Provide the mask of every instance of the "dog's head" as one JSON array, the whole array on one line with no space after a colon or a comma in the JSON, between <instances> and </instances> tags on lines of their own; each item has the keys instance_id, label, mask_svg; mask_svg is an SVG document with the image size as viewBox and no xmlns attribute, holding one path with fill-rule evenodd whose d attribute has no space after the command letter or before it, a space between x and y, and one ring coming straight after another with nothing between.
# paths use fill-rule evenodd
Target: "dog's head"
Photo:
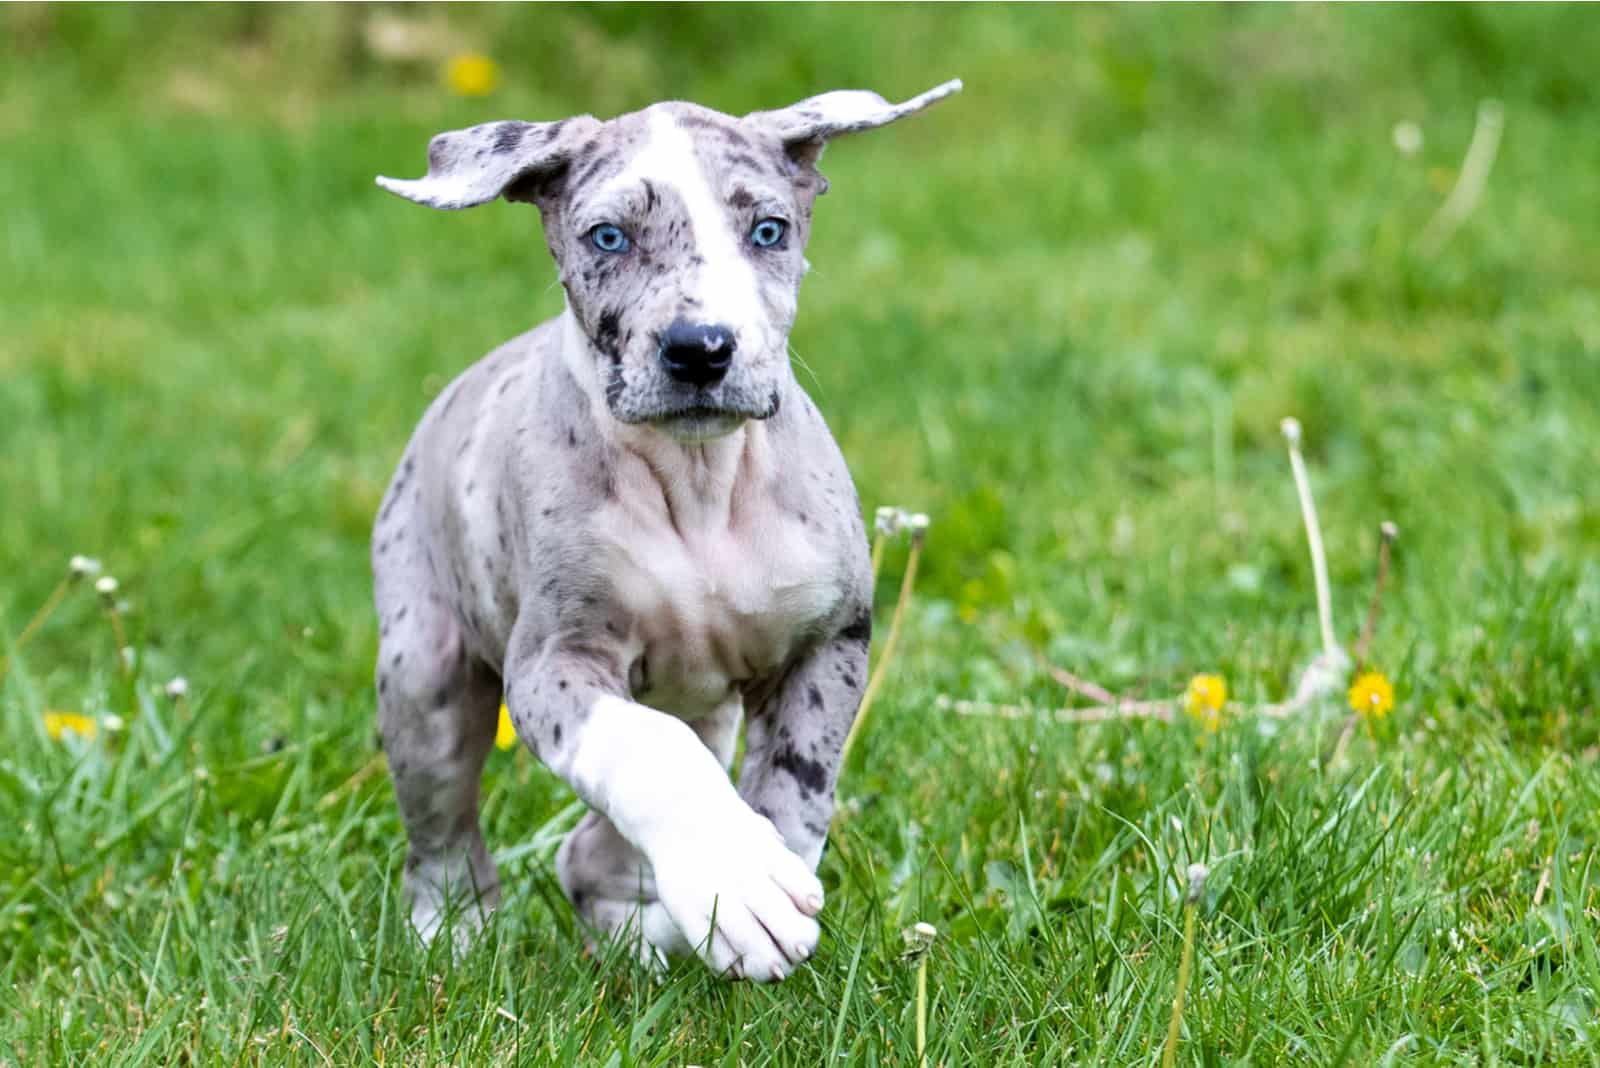
<instances>
[{"instance_id":1,"label":"dog's head","mask_svg":"<svg viewBox=\"0 0 1600 1068\"><path fill-rule=\"evenodd\" d=\"M815 165L830 138L895 122L960 89L954 80L897 106L864 90L825 93L785 108L737 118L688 103L668 102L602 123L588 115L550 123L495 122L437 135L429 144L429 174L415 181L378 178L382 188L440 210L471 207L502 197L537 204L572 314L591 343L609 410L621 422L654 424L678 438L701 439L727 433L745 421L774 415L788 370L787 339L794 318L814 198L827 188Z\"/></svg>"}]
</instances>

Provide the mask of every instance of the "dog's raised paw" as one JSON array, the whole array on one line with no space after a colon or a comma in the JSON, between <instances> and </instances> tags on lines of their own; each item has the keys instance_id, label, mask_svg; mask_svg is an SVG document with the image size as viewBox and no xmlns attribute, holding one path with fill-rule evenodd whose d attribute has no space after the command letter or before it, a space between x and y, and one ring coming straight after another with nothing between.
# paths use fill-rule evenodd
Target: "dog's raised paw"
<instances>
[{"instance_id":1,"label":"dog's raised paw","mask_svg":"<svg viewBox=\"0 0 1600 1068\"><path fill-rule=\"evenodd\" d=\"M815 916L823 901L822 886L805 861L789 850L769 821L753 814L723 828L700 828L693 841L682 842L656 862L655 871L659 899L680 931L714 972L764 983L783 979L814 953L820 932Z\"/></svg>"}]
</instances>

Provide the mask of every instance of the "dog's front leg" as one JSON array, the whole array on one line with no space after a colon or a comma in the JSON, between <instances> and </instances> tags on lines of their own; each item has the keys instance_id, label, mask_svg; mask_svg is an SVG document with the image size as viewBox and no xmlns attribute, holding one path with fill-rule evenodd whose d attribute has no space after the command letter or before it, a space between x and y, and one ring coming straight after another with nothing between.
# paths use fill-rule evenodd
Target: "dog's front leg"
<instances>
[{"instance_id":1,"label":"dog's front leg","mask_svg":"<svg viewBox=\"0 0 1600 1068\"><path fill-rule=\"evenodd\" d=\"M681 933L715 971L761 981L779 980L814 951L819 931L814 916L822 906L822 889L809 864L791 852L772 823L752 810L738 795L718 759L685 722L627 699L624 669L618 656L590 648L566 648L545 644L512 657L506 672L508 707L519 737L590 806L601 812L650 863L659 901Z\"/></svg>"},{"instance_id":2,"label":"dog's front leg","mask_svg":"<svg viewBox=\"0 0 1600 1068\"><path fill-rule=\"evenodd\" d=\"M867 681L870 616L864 608L854 622L804 656L766 694L752 694L753 706L747 714L745 757L739 780L739 791L755 811L768 817L778 827L789 847L815 868L820 859L834 808L834 792L844 745Z\"/></svg>"}]
</instances>

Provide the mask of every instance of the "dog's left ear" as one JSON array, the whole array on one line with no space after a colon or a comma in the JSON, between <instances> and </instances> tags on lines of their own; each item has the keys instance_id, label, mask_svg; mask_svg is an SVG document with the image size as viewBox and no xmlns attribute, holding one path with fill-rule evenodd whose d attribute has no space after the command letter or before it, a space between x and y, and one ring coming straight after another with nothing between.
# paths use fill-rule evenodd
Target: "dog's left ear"
<instances>
[{"instance_id":1,"label":"dog's left ear","mask_svg":"<svg viewBox=\"0 0 1600 1068\"><path fill-rule=\"evenodd\" d=\"M831 138L882 126L915 113L961 90L962 82L955 78L898 105L893 105L874 92L857 90L839 90L815 96L779 110L754 112L745 116L743 122L768 129L783 141L793 156L805 163L814 163Z\"/></svg>"},{"instance_id":2,"label":"dog's left ear","mask_svg":"<svg viewBox=\"0 0 1600 1068\"><path fill-rule=\"evenodd\" d=\"M535 123L516 121L491 122L434 136L428 146L429 169L427 175L417 180L402 180L379 176L376 180L380 187L412 201L447 211L477 206L503 195L510 200L534 200L538 181L564 169L601 124L591 116L585 115L555 122Z\"/></svg>"}]
</instances>

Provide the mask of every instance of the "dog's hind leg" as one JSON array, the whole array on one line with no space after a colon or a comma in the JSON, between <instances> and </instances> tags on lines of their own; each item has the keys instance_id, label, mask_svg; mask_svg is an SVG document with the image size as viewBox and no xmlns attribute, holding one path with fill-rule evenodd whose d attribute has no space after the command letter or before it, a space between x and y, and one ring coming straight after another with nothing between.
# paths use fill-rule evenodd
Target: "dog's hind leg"
<instances>
[{"instance_id":1,"label":"dog's hind leg","mask_svg":"<svg viewBox=\"0 0 1600 1068\"><path fill-rule=\"evenodd\" d=\"M499 898L498 878L480 829L478 814L480 775L494 739L501 684L492 670L473 658L462 642L460 626L448 604L434 592L425 566L408 552L401 533L389 533L380 525L374 554L380 635L377 681L379 731L410 843L402 880L414 928L428 942L453 918L455 947L463 949Z\"/></svg>"},{"instance_id":2,"label":"dog's hind leg","mask_svg":"<svg viewBox=\"0 0 1600 1068\"><path fill-rule=\"evenodd\" d=\"M645 857L622 837L608 818L591 809L564 841L557 854L557 874L566 896L585 923L603 939L627 944L642 963L659 967L667 958L685 955L693 950L657 899L653 873ZM736 698L722 704L711 716L689 725L726 768L732 763L743 704Z\"/></svg>"}]
</instances>

